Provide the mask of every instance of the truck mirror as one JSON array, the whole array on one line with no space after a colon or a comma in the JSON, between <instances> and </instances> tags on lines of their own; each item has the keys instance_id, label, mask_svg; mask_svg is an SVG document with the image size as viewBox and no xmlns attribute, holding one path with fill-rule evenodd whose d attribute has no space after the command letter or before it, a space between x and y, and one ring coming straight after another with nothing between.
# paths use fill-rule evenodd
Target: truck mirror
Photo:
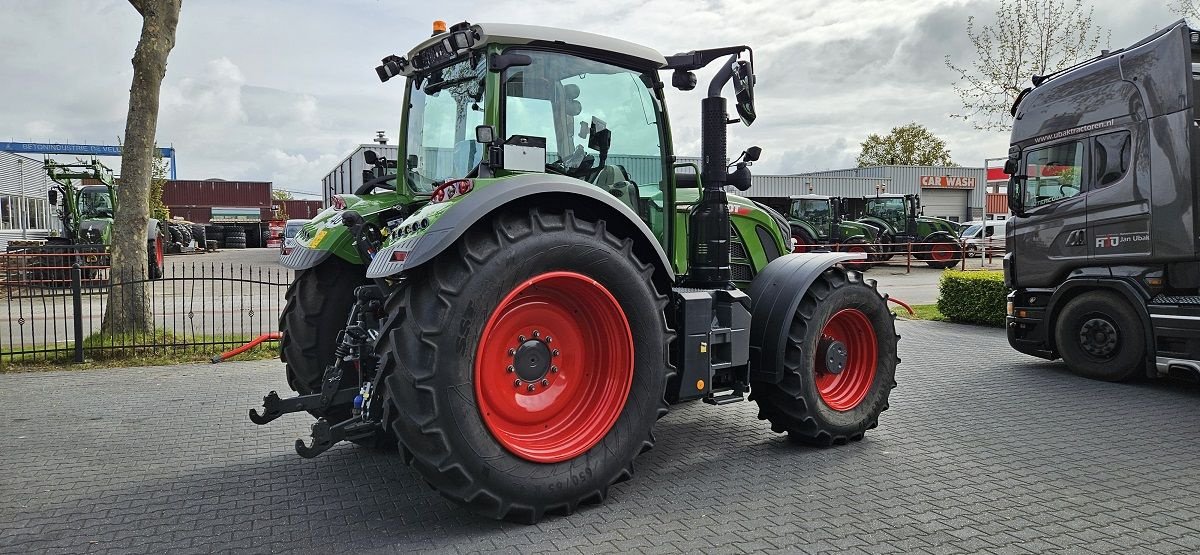
<instances>
[{"instance_id":1,"label":"truck mirror","mask_svg":"<svg viewBox=\"0 0 1200 555\"><path fill-rule=\"evenodd\" d=\"M1008 208L1015 216L1024 216L1023 203L1023 195L1022 193L1027 176L1014 174L1011 178L1008 187Z\"/></svg>"},{"instance_id":2,"label":"truck mirror","mask_svg":"<svg viewBox=\"0 0 1200 555\"><path fill-rule=\"evenodd\" d=\"M58 201L58 191L55 189L49 189L48 194L49 204L53 205L57 205Z\"/></svg>"},{"instance_id":3,"label":"truck mirror","mask_svg":"<svg viewBox=\"0 0 1200 555\"><path fill-rule=\"evenodd\" d=\"M378 155L372 150L365 150L363 153L365 163L368 165L375 165L378 160Z\"/></svg>"},{"instance_id":4,"label":"truck mirror","mask_svg":"<svg viewBox=\"0 0 1200 555\"><path fill-rule=\"evenodd\" d=\"M417 155L413 154L407 156L406 161L406 168L409 170L415 170L419 163L419 159Z\"/></svg>"},{"instance_id":5,"label":"truck mirror","mask_svg":"<svg viewBox=\"0 0 1200 555\"><path fill-rule=\"evenodd\" d=\"M1009 159L1005 161L1004 169L1004 173L1009 175L1013 175L1017 174L1018 164L1017 160L1013 159Z\"/></svg>"},{"instance_id":6,"label":"truck mirror","mask_svg":"<svg viewBox=\"0 0 1200 555\"><path fill-rule=\"evenodd\" d=\"M734 63L733 75L733 82L736 94L736 108L742 121L746 126L750 126L756 118L753 91L755 79L751 63L745 60L740 60Z\"/></svg>"},{"instance_id":7,"label":"truck mirror","mask_svg":"<svg viewBox=\"0 0 1200 555\"><path fill-rule=\"evenodd\" d=\"M761 155L762 149L757 146L752 146L745 151L745 156L744 160L747 162L753 162L758 161Z\"/></svg>"}]
</instances>

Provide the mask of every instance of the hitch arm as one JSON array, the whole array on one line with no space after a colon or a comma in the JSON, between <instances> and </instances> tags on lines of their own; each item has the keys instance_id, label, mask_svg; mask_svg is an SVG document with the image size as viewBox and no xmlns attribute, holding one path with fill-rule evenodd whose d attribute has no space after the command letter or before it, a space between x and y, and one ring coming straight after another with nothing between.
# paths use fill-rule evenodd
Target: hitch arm
<instances>
[{"instance_id":1,"label":"hitch arm","mask_svg":"<svg viewBox=\"0 0 1200 555\"><path fill-rule=\"evenodd\" d=\"M268 423L287 413L321 409L333 406L352 403L359 391L358 388L345 388L335 391L326 402L324 394L318 393L283 399L278 396L277 392L272 391L263 398L263 411L261 415L254 409L249 409L249 417L252 422L261 425Z\"/></svg>"}]
</instances>

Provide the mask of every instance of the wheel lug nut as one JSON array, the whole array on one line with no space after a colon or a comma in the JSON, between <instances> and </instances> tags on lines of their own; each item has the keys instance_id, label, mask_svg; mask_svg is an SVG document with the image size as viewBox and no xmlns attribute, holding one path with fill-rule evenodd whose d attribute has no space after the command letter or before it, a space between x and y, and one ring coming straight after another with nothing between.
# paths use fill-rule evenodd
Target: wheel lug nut
<instances>
[{"instance_id":1,"label":"wheel lug nut","mask_svg":"<svg viewBox=\"0 0 1200 555\"><path fill-rule=\"evenodd\" d=\"M528 391L531 392L535 391L535 385L531 384L529 384L527 388Z\"/></svg>"},{"instance_id":2,"label":"wheel lug nut","mask_svg":"<svg viewBox=\"0 0 1200 555\"><path fill-rule=\"evenodd\" d=\"M513 348L509 348L506 353L510 356L515 356L516 352L517 351Z\"/></svg>"},{"instance_id":3,"label":"wheel lug nut","mask_svg":"<svg viewBox=\"0 0 1200 555\"><path fill-rule=\"evenodd\" d=\"M553 373L558 373L559 370L557 366L551 366L550 370L552 374Z\"/></svg>"},{"instance_id":4,"label":"wheel lug nut","mask_svg":"<svg viewBox=\"0 0 1200 555\"><path fill-rule=\"evenodd\" d=\"M543 379L542 381L541 379L541 384L544 388L545 387L549 385L549 381L547 379Z\"/></svg>"},{"instance_id":5,"label":"wheel lug nut","mask_svg":"<svg viewBox=\"0 0 1200 555\"><path fill-rule=\"evenodd\" d=\"M551 336L546 336L544 340L546 343L550 343L552 340Z\"/></svg>"},{"instance_id":6,"label":"wheel lug nut","mask_svg":"<svg viewBox=\"0 0 1200 555\"><path fill-rule=\"evenodd\" d=\"M540 333L538 330L534 330L532 333L532 337L535 338L535 339L540 337Z\"/></svg>"},{"instance_id":7,"label":"wheel lug nut","mask_svg":"<svg viewBox=\"0 0 1200 555\"><path fill-rule=\"evenodd\" d=\"M556 357L560 355L560 353L558 349L554 349L552 352L552 356Z\"/></svg>"},{"instance_id":8,"label":"wheel lug nut","mask_svg":"<svg viewBox=\"0 0 1200 555\"><path fill-rule=\"evenodd\" d=\"M522 380L518 379L514 381L514 387L518 387L521 385L521 381Z\"/></svg>"},{"instance_id":9,"label":"wheel lug nut","mask_svg":"<svg viewBox=\"0 0 1200 555\"><path fill-rule=\"evenodd\" d=\"M509 373L513 373L515 370L514 366L510 365L508 367L507 365L506 371Z\"/></svg>"},{"instance_id":10,"label":"wheel lug nut","mask_svg":"<svg viewBox=\"0 0 1200 555\"><path fill-rule=\"evenodd\" d=\"M518 341L521 343L523 343L528 339L523 335L519 335L518 337Z\"/></svg>"}]
</instances>

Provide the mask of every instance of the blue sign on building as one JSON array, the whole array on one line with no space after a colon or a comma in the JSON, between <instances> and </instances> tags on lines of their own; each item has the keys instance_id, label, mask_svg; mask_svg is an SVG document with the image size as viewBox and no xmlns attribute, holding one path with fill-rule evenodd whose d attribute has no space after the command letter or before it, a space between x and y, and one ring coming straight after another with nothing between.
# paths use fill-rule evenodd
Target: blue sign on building
<instances>
[{"instance_id":1,"label":"blue sign on building","mask_svg":"<svg viewBox=\"0 0 1200 555\"><path fill-rule=\"evenodd\" d=\"M101 156L121 156L121 147L117 145L94 145L78 144L44 143L0 142L0 151L6 152L44 154L67 154ZM170 159L170 179L176 179L176 166L175 149L167 147L158 149L161 156Z\"/></svg>"}]
</instances>

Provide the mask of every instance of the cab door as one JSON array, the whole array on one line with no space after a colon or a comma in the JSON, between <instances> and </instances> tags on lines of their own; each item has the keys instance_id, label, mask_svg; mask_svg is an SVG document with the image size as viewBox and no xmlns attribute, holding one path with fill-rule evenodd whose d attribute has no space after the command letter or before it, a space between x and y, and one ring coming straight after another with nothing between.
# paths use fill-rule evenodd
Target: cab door
<instances>
[{"instance_id":1,"label":"cab door","mask_svg":"<svg viewBox=\"0 0 1200 555\"><path fill-rule=\"evenodd\" d=\"M1022 287L1048 287L1056 285L1062 276L1071 270L1088 264L1090 253L1087 232L1087 198L1082 194L1087 184L1088 175L1085 171L1088 154L1088 143L1086 139L1059 142L1051 145L1027 149L1024 159L1027 174L1022 191L1025 214L1015 226L1012 249L1022 259L1040 261L1035 264L1021 264L1016 266Z\"/></svg>"}]
</instances>

